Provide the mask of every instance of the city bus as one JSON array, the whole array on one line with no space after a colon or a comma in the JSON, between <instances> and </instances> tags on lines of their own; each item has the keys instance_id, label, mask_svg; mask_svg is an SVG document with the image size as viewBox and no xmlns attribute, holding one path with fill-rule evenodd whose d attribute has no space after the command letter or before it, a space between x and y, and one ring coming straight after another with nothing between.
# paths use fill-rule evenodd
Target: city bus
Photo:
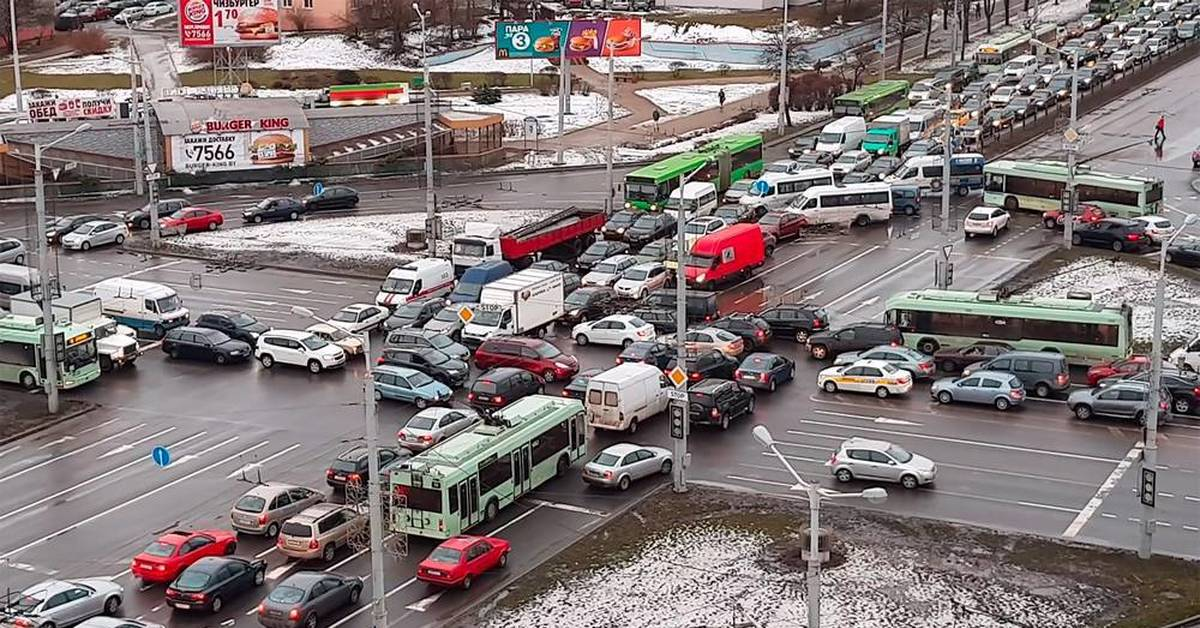
<instances>
[{"instance_id":1,"label":"city bus","mask_svg":"<svg viewBox=\"0 0 1200 628\"><path fill-rule=\"evenodd\" d=\"M1029 31L1010 31L996 36L978 46L974 56L975 61L981 73L997 72L1002 70L1003 66L1012 59L1027 52L1032 36Z\"/></svg>"},{"instance_id":2,"label":"city bus","mask_svg":"<svg viewBox=\"0 0 1200 628\"><path fill-rule=\"evenodd\" d=\"M550 480L564 475L573 463L586 455L586 436L583 404L578 400L542 395L533 395L522 398L495 412L483 422L414 457L391 472L392 502L392 529L401 533L443 540L461 533L478 524L493 519L501 509Z\"/></svg>"},{"instance_id":3,"label":"city bus","mask_svg":"<svg viewBox=\"0 0 1200 628\"><path fill-rule=\"evenodd\" d=\"M0 382L18 384L31 391L44 385L43 325L40 317L13 315L0 316ZM94 331L90 326L80 324L60 325L54 330L55 352L58 364L58 388L69 389L77 387L97 379L101 372Z\"/></svg>"},{"instance_id":4,"label":"city bus","mask_svg":"<svg viewBox=\"0 0 1200 628\"><path fill-rule=\"evenodd\" d=\"M903 332L905 344L930 355L942 348L960 347L979 341L995 341L1007 343L1017 350L1059 352L1074 364L1088 364L1125 357L1130 353L1132 338L1132 308L1127 304L1113 306L1094 301L1086 294L1069 294L1067 298L1000 297L994 292L922 290L897 294L886 300L885 319Z\"/></svg>"},{"instance_id":5,"label":"city bus","mask_svg":"<svg viewBox=\"0 0 1200 628\"><path fill-rule=\"evenodd\" d=\"M1132 13L1141 3L1137 0L1090 0L1088 4L1088 13L1099 15L1107 21L1114 19L1119 15L1126 13Z\"/></svg>"},{"instance_id":6,"label":"city bus","mask_svg":"<svg viewBox=\"0 0 1200 628\"><path fill-rule=\"evenodd\" d=\"M763 172L763 140L760 134L737 134L716 139L693 151L675 155L638 169L625 176L625 208L655 211L663 208L670 195L678 186L680 176L686 176L699 168L703 171L692 177L691 181L708 181L715 184L718 194L723 193L733 180L757 178Z\"/></svg>"},{"instance_id":7,"label":"city bus","mask_svg":"<svg viewBox=\"0 0 1200 628\"><path fill-rule=\"evenodd\" d=\"M984 165L984 203L995 206L1002 206L1011 212L1020 209L1042 212L1061 209L1064 202L1067 174L1066 163L1054 161L1025 161L999 160ZM1096 171L1087 166L1076 166L1075 178L1078 201L1099 207L1106 215L1127 218L1160 213L1163 199L1163 180L1159 178L1133 176Z\"/></svg>"},{"instance_id":8,"label":"city bus","mask_svg":"<svg viewBox=\"0 0 1200 628\"><path fill-rule=\"evenodd\" d=\"M858 116L870 120L893 111L907 105L907 96L910 86L908 80L882 80L859 88L835 99L833 103L833 113L834 117L847 116Z\"/></svg>"}]
</instances>

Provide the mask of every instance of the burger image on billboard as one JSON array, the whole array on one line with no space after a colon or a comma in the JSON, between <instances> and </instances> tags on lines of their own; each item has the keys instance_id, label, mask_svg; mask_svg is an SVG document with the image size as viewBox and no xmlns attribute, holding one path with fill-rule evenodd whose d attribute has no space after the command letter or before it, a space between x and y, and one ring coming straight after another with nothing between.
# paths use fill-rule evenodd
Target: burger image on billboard
<instances>
[{"instance_id":1,"label":"burger image on billboard","mask_svg":"<svg viewBox=\"0 0 1200 628\"><path fill-rule=\"evenodd\" d=\"M268 6L259 6L245 9L239 12L236 25L236 30L241 40L276 40L279 36L278 29L279 19L278 12L275 8Z\"/></svg>"},{"instance_id":2,"label":"burger image on billboard","mask_svg":"<svg viewBox=\"0 0 1200 628\"><path fill-rule=\"evenodd\" d=\"M290 135L279 133L268 133L260 135L253 140L250 147L250 161L256 165L271 165L292 163L295 159L296 146Z\"/></svg>"}]
</instances>

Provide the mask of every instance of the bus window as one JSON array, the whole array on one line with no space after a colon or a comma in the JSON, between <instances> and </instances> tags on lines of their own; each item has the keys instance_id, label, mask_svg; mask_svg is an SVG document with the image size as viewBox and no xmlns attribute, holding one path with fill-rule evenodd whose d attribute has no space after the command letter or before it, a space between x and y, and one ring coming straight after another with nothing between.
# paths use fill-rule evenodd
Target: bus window
<instances>
[{"instance_id":1,"label":"bus window","mask_svg":"<svg viewBox=\"0 0 1200 628\"><path fill-rule=\"evenodd\" d=\"M1005 192L1005 175L988 174L985 184L985 191L994 192Z\"/></svg>"}]
</instances>

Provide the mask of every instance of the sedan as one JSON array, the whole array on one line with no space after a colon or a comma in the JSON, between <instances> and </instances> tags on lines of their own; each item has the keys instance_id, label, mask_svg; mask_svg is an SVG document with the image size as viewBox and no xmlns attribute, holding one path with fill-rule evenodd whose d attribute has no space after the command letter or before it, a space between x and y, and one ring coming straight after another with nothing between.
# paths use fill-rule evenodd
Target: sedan
<instances>
[{"instance_id":1,"label":"sedan","mask_svg":"<svg viewBox=\"0 0 1200 628\"><path fill-rule=\"evenodd\" d=\"M163 351L173 359L189 359L224 364L249 360L253 351L252 346L246 342L233 339L221 331L201 327L186 326L170 329L164 334L161 346Z\"/></svg>"},{"instance_id":2,"label":"sedan","mask_svg":"<svg viewBox=\"0 0 1200 628\"><path fill-rule=\"evenodd\" d=\"M637 260L631 255L624 254L613 256L595 264L587 274L583 276L582 281L583 286L612 286L618 281L625 271L636 264Z\"/></svg>"},{"instance_id":3,"label":"sedan","mask_svg":"<svg viewBox=\"0 0 1200 628\"><path fill-rule=\"evenodd\" d=\"M942 155L944 151L941 140L930 138L915 140L900 158L900 164L910 159L916 157L934 155Z\"/></svg>"},{"instance_id":4,"label":"sedan","mask_svg":"<svg viewBox=\"0 0 1200 628\"><path fill-rule=\"evenodd\" d=\"M632 481L661 474L670 475L673 464L673 458L670 451L662 447L624 443L618 443L605 448L583 467L582 479L590 485L608 488L617 488L623 491L628 489Z\"/></svg>"},{"instance_id":5,"label":"sedan","mask_svg":"<svg viewBox=\"0 0 1200 628\"><path fill-rule=\"evenodd\" d=\"M589 271L595 265L608 258L629 252L630 248L628 244L622 241L608 240L602 240L596 242L591 245L581 254L576 258L575 263L576 267L581 271Z\"/></svg>"},{"instance_id":6,"label":"sedan","mask_svg":"<svg viewBox=\"0 0 1200 628\"><path fill-rule=\"evenodd\" d=\"M616 282L613 286L616 296L634 299L643 299L652 291L665 287L671 275L661 262L641 262L627 269Z\"/></svg>"},{"instance_id":7,"label":"sedan","mask_svg":"<svg viewBox=\"0 0 1200 628\"><path fill-rule=\"evenodd\" d=\"M150 2L143 7L143 13L145 17L153 17L163 15L167 15L173 12L173 6L165 2L158 1L156 2Z\"/></svg>"},{"instance_id":8,"label":"sedan","mask_svg":"<svg viewBox=\"0 0 1200 628\"><path fill-rule=\"evenodd\" d=\"M872 156L869 152L861 150L850 150L842 153L832 164L831 169L835 176L843 176L851 172L865 170L871 163Z\"/></svg>"},{"instance_id":9,"label":"sedan","mask_svg":"<svg viewBox=\"0 0 1200 628\"><path fill-rule=\"evenodd\" d=\"M688 373L689 385L707 379L732 379L739 362L735 359L725 355L718 350L696 355L690 355L685 358L684 370ZM672 358L663 369L664 374L668 374L676 367L677 359Z\"/></svg>"},{"instance_id":10,"label":"sedan","mask_svg":"<svg viewBox=\"0 0 1200 628\"><path fill-rule=\"evenodd\" d=\"M322 618L331 616L344 606L357 607L363 590L363 580L356 576L348 576L332 572L300 571L289 576L277 585L257 608L258 622L266 628L316 628Z\"/></svg>"},{"instance_id":11,"label":"sedan","mask_svg":"<svg viewBox=\"0 0 1200 628\"><path fill-rule=\"evenodd\" d=\"M356 207L360 201L358 192L348 186L330 186L325 188L318 194L312 194L304 197L301 201L304 211L318 211L338 209L351 209Z\"/></svg>"},{"instance_id":12,"label":"sedan","mask_svg":"<svg viewBox=\"0 0 1200 628\"><path fill-rule=\"evenodd\" d=\"M1200 241L1178 244L1168 248L1165 255L1167 262L1187 267L1200 268Z\"/></svg>"},{"instance_id":13,"label":"sedan","mask_svg":"<svg viewBox=\"0 0 1200 628\"><path fill-rule=\"evenodd\" d=\"M1146 215L1132 218L1132 220L1143 224L1145 228L1146 233L1154 244L1160 246L1170 239L1175 232L1175 228L1172 222L1168 218L1158 215Z\"/></svg>"},{"instance_id":14,"label":"sedan","mask_svg":"<svg viewBox=\"0 0 1200 628\"><path fill-rule=\"evenodd\" d=\"M1034 90L1030 96L1037 105L1040 110L1045 110L1055 105L1059 99L1055 93L1047 89L1037 89L1039 90Z\"/></svg>"},{"instance_id":15,"label":"sedan","mask_svg":"<svg viewBox=\"0 0 1200 628\"><path fill-rule=\"evenodd\" d=\"M563 388L561 392L563 397L574 399L582 401L586 393L588 384L592 378L601 373L606 369L592 367L578 372Z\"/></svg>"},{"instance_id":16,"label":"sedan","mask_svg":"<svg viewBox=\"0 0 1200 628\"><path fill-rule=\"evenodd\" d=\"M1133 355L1122 359L1104 361L1090 367L1087 372L1087 385L1093 387L1098 385L1101 380L1113 377L1122 377L1142 372L1150 369L1151 363L1149 356L1143 355Z\"/></svg>"},{"instance_id":17,"label":"sedan","mask_svg":"<svg viewBox=\"0 0 1200 628\"><path fill-rule=\"evenodd\" d=\"M196 207L187 207L168 217L160 219L159 224L161 235L182 235L188 233L202 231L216 231L223 223L223 215L213 210Z\"/></svg>"},{"instance_id":18,"label":"sedan","mask_svg":"<svg viewBox=\"0 0 1200 628\"><path fill-rule=\"evenodd\" d=\"M743 196L745 196L754 180L752 179L740 179L735 181L731 182L730 186L723 195L722 200L725 203L738 203ZM793 149L789 146L789 155Z\"/></svg>"},{"instance_id":19,"label":"sedan","mask_svg":"<svg viewBox=\"0 0 1200 628\"><path fill-rule=\"evenodd\" d=\"M1019 95L1018 88L1016 87L1000 87L990 95L988 100L992 105L1003 106L1008 105L1011 99Z\"/></svg>"},{"instance_id":20,"label":"sedan","mask_svg":"<svg viewBox=\"0 0 1200 628\"><path fill-rule=\"evenodd\" d=\"M895 367L888 363L878 360L861 360L852 364L827 368L818 373L817 385L828 393L835 393L842 390L853 392L873 393L881 399L896 394L905 394L911 390L913 383L913 378L910 372Z\"/></svg>"},{"instance_id":21,"label":"sedan","mask_svg":"<svg viewBox=\"0 0 1200 628\"><path fill-rule=\"evenodd\" d=\"M1151 247L1151 240L1146 232L1143 224L1135 221L1117 218L1106 218L1096 222L1077 226L1072 235L1072 244L1077 245L1084 245L1102 248L1110 248L1116 252L1140 252Z\"/></svg>"},{"instance_id":22,"label":"sedan","mask_svg":"<svg viewBox=\"0 0 1200 628\"><path fill-rule=\"evenodd\" d=\"M362 341L345 330L339 327L325 323L316 323L305 329L310 333L341 348L349 356L360 355L364 350Z\"/></svg>"},{"instance_id":23,"label":"sedan","mask_svg":"<svg viewBox=\"0 0 1200 628\"><path fill-rule=\"evenodd\" d=\"M967 376L956 378L942 378L933 383L930 390L931 397L942 404L948 404L956 401L992 405L998 410L1004 411L1023 402L1026 395L1021 381L1009 373L986 371L979 371Z\"/></svg>"},{"instance_id":24,"label":"sedan","mask_svg":"<svg viewBox=\"0 0 1200 628\"><path fill-rule=\"evenodd\" d=\"M63 217L55 219L47 219L46 238L48 244L54 244L60 241L62 237L72 232L76 229L85 224L90 222L108 220L100 216L91 214Z\"/></svg>"},{"instance_id":25,"label":"sedan","mask_svg":"<svg viewBox=\"0 0 1200 628\"><path fill-rule=\"evenodd\" d=\"M266 562L261 559L250 560L236 557L205 557L186 568L166 589L166 602L174 610L205 610L216 615L224 606L224 602L263 584L266 577Z\"/></svg>"},{"instance_id":26,"label":"sedan","mask_svg":"<svg viewBox=\"0 0 1200 628\"><path fill-rule=\"evenodd\" d=\"M16 238L0 238L0 263L23 265L26 259L27 249L23 241Z\"/></svg>"},{"instance_id":27,"label":"sedan","mask_svg":"<svg viewBox=\"0 0 1200 628\"><path fill-rule=\"evenodd\" d=\"M424 409L413 415L396 435L400 446L414 451L420 451L433 447L444 440L473 426L480 421L480 415L473 410L464 408L451 408L438 407Z\"/></svg>"},{"instance_id":28,"label":"sedan","mask_svg":"<svg viewBox=\"0 0 1200 628\"><path fill-rule=\"evenodd\" d=\"M169 582L177 577L182 570L204 557L229 555L233 554L237 546L236 534L232 531L220 530L202 530L192 531L176 530L164 534L133 558L130 567L132 574L146 583Z\"/></svg>"},{"instance_id":29,"label":"sedan","mask_svg":"<svg viewBox=\"0 0 1200 628\"><path fill-rule=\"evenodd\" d=\"M620 364L628 362L639 362L653 365L660 370L664 370L676 355L675 348L665 343L654 341L639 341L626 346L616 358L616 363Z\"/></svg>"},{"instance_id":30,"label":"sedan","mask_svg":"<svg viewBox=\"0 0 1200 628\"><path fill-rule=\"evenodd\" d=\"M712 327L695 330L688 330L684 338L685 348L688 353L703 353L711 351L718 351L732 358L740 356L745 351L745 343L742 338L730 332Z\"/></svg>"},{"instance_id":31,"label":"sedan","mask_svg":"<svg viewBox=\"0 0 1200 628\"><path fill-rule=\"evenodd\" d=\"M458 387L465 383L469 374L469 365L464 361L449 357L440 351L430 348L410 348L386 347L377 361L379 365L387 364L410 368L421 372L450 387Z\"/></svg>"},{"instance_id":32,"label":"sedan","mask_svg":"<svg viewBox=\"0 0 1200 628\"><path fill-rule=\"evenodd\" d=\"M623 314L615 314L593 321L585 321L574 326L571 335L580 346L591 343L622 346L627 347L635 342L653 340L656 334L654 327L649 323L634 316Z\"/></svg>"},{"instance_id":33,"label":"sedan","mask_svg":"<svg viewBox=\"0 0 1200 628\"><path fill-rule=\"evenodd\" d=\"M416 576L418 580L445 587L458 586L465 590L470 588L474 580L490 570L506 567L511 546L508 541L494 537L458 535L444 541L419 563Z\"/></svg>"},{"instance_id":34,"label":"sedan","mask_svg":"<svg viewBox=\"0 0 1200 628\"><path fill-rule=\"evenodd\" d=\"M841 353L834 359L834 366L850 365L861 360L876 360L885 362L896 368L906 371L915 377L922 378L931 377L934 370L934 360L918 351L902 346L895 346L887 344L878 346L862 351Z\"/></svg>"},{"instance_id":35,"label":"sedan","mask_svg":"<svg viewBox=\"0 0 1200 628\"><path fill-rule=\"evenodd\" d=\"M284 220L298 220L301 214L305 213L305 205L295 199L288 197L270 197L261 201L252 207L243 211L242 216L243 222L260 223L265 221Z\"/></svg>"},{"instance_id":36,"label":"sedan","mask_svg":"<svg viewBox=\"0 0 1200 628\"><path fill-rule=\"evenodd\" d=\"M1039 110L1039 106L1036 100L1031 96L1019 96L1012 99L1006 108L1012 111L1014 116L1017 121L1023 121L1029 118L1036 116Z\"/></svg>"},{"instance_id":37,"label":"sedan","mask_svg":"<svg viewBox=\"0 0 1200 628\"><path fill-rule=\"evenodd\" d=\"M976 235L989 235L994 239L999 232L1008 228L1009 222L1009 215L1007 211L1001 208L984 206L979 206L971 210L964 220L964 232L966 237L970 238Z\"/></svg>"},{"instance_id":38,"label":"sedan","mask_svg":"<svg viewBox=\"0 0 1200 628\"><path fill-rule=\"evenodd\" d=\"M384 329L389 331L394 329L406 327L419 328L430 320L442 309L446 307L440 299L428 299L421 301L412 301L395 309L390 316L384 320L382 325ZM458 318L457 303L455 309L455 317Z\"/></svg>"},{"instance_id":39,"label":"sedan","mask_svg":"<svg viewBox=\"0 0 1200 628\"><path fill-rule=\"evenodd\" d=\"M1185 370L1179 370L1173 365L1164 365L1163 371L1160 375L1161 385L1170 396L1173 413L1181 415L1192 414L1200 414L1200 376L1194 372ZM1138 373L1101 380L1097 386L1104 387L1121 382L1136 382L1149 383L1151 373L1148 370Z\"/></svg>"},{"instance_id":40,"label":"sedan","mask_svg":"<svg viewBox=\"0 0 1200 628\"><path fill-rule=\"evenodd\" d=\"M126 228L122 225L111 221L102 220L85 223L69 233L61 237L61 243L64 248L79 250L88 250L94 247L109 244L122 244L127 236Z\"/></svg>"},{"instance_id":41,"label":"sedan","mask_svg":"<svg viewBox=\"0 0 1200 628\"><path fill-rule=\"evenodd\" d=\"M389 315L388 310L377 305L365 303L356 303L344 307L331 318L331 322L352 333L360 333L372 330L382 325Z\"/></svg>"},{"instance_id":42,"label":"sedan","mask_svg":"<svg viewBox=\"0 0 1200 628\"><path fill-rule=\"evenodd\" d=\"M448 335L453 338L460 337L462 328L466 326L461 313L464 308L472 312L478 304L468 303L456 303L444 306L435 313L432 318L423 325L422 329Z\"/></svg>"},{"instance_id":43,"label":"sedan","mask_svg":"<svg viewBox=\"0 0 1200 628\"><path fill-rule=\"evenodd\" d=\"M779 384L787 383L793 380L795 368L795 362L789 358L774 353L759 352L748 355L734 372L734 380L750 387L766 389L772 392L776 390Z\"/></svg>"},{"instance_id":44,"label":"sedan","mask_svg":"<svg viewBox=\"0 0 1200 628\"><path fill-rule=\"evenodd\" d=\"M957 372L969 365L984 361L1015 349L1006 343L991 341L980 341L961 347L940 349L933 354L933 360L944 372Z\"/></svg>"},{"instance_id":45,"label":"sedan","mask_svg":"<svg viewBox=\"0 0 1200 628\"><path fill-rule=\"evenodd\" d=\"M102 615L116 616L120 608L124 591L122 586L106 578L68 580L47 580L23 589L20 593L10 597L3 608L4 623L20 627L39 626L65 626L81 620Z\"/></svg>"},{"instance_id":46,"label":"sedan","mask_svg":"<svg viewBox=\"0 0 1200 628\"><path fill-rule=\"evenodd\" d=\"M325 499L325 495L311 488L275 482L257 484L238 499L230 511L231 526L239 533L262 535L273 539L278 535L282 523L288 518Z\"/></svg>"},{"instance_id":47,"label":"sedan","mask_svg":"<svg viewBox=\"0 0 1200 628\"><path fill-rule=\"evenodd\" d=\"M676 231L675 220L673 215L665 213L645 213L638 217L630 227L624 232L624 240L635 247L669 235Z\"/></svg>"}]
</instances>

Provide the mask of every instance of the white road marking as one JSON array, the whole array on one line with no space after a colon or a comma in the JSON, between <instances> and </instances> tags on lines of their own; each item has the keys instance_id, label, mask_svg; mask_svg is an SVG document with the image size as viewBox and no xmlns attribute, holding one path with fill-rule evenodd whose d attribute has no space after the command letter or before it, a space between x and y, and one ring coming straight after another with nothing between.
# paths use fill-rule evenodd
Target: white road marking
<instances>
[{"instance_id":1,"label":"white road marking","mask_svg":"<svg viewBox=\"0 0 1200 628\"><path fill-rule=\"evenodd\" d=\"M883 247L879 245L874 245L863 252L839 264L832 267L812 278L794 287L783 293L785 295L801 290L805 287L849 265Z\"/></svg>"},{"instance_id":2,"label":"white road marking","mask_svg":"<svg viewBox=\"0 0 1200 628\"><path fill-rule=\"evenodd\" d=\"M131 443L124 444L97 457L101 460L120 453L131 450L137 445L159 437L174 431L178 428L173 426L137 440ZM202 435L207 432L201 432Z\"/></svg>"},{"instance_id":3,"label":"white road marking","mask_svg":"<svg viewBox=\"0 0 1200 628\"><path fill-rule=\"evenodd\" d=\"M10 448L1 452L0 453L0 458L10 453L12 453L22 448L18 445Z\"/></svg>"},{"instance_id":4,"label":"white road marking","mask_svg":"<svg viewBox=\"0 0 1200 628\"><path fill-rule=\"evenodd\" d=\"M127 568L119 573L107 577L110 581L114 581L119 579L122 577L131 573L131 569ZM158 606L150 611L154 612L158 610Z\"/></svg>"},{"instance_id":5,"label":"white road marking","mask_svg":"<svg viewBox=\"0 0 1200 628\"><path fill-rule=\"evenodd\" d=\"M300 295L307 295L312 293L312 290L299 289L280 287L282 288L277 288L281 291Z\"/></svg>"},{"instance_id":6,"label":"white road marking","mask_svg":"<svg viewBox=\"0 0 1200 628\"><path fill-rule=\"evenodd\" d=\"M405 606L406 609L419 612L426 612L428 608L438 601L444 594L446 590L441 590L415 603Z\"/></svg>"},{"instance_id":7,"label":"white road marking","mask_svg":"<svg viewBox=\"0 0 1200 628\"><path fill-rule=\"evenodd\" d=\"M269 580L275 580L285 574L298 564L290 561L277 566L266 573L266 578Z\"/></svg>"},{"instance_id":8,"label":"white road marking","mask_svg":"<svg viewBox=\"0 0 1200 628\"><path fill-rule=\"evenodd\" d=\"M852 314L862 308L870 306L874 304L880 300L880 297L877 295L861 301L857 306L845 312L848 315Z\"/></svg>"},{"instance_id":9,"label":"white road marking","mask_svg":"<svg viewBox=\"0 0 1200 628\"><path fill-rule=\"evenodd\" d=\"M605 511L601 511L575 505L553 502L537 499L529 499L531 503L547 507L549 508L601 517L605 517L609 514Z\"/></svg>"},{"instance_id":10,"label":"white road marking","mask_svg":"<svg viewBox=\"0 0 1200 628\"><path fill-rule=\"evenodd\" d=\"M297 443L289 447L261 460L247 464L227 476L227 479L232 479L237 477L244 472L247 472L253 469L258 468L267 463L300 447L302 443Z\"/></svg>"},{"instance_id":11,"label":"white road marking","mask_svg":"<svg viewBox=\"0 0 1200 628\"><path fill-rule=\"evenodd\" d=\"M91 449L129 433L145 427L145 422L134 426L90 444L48 459L42 462L23 469L17 472L0 478L0 483L9 481L58 461L63 460L83 452Z\"/></svg>"},{"instance_id":12,"label":"white road marking","mask_svg":"<svg viewBox=\"0 0 1200 628\"><path fill-rule=\"evenodd\" d=\"M1126 472L1141 455L1143 443L1137 442L1116 466L1086 505L1080 510L1075 518L1064 531L1061 535L1067 538L1074 538L1078 534Z\"/></svg>"},{"instance_id":13,"label":"white road marking","mask_svg":"<svg viewBox=\"0 0 1200 628\"><path fill-rule=\"evenodd\" d=\"M279 305L279 302L269 301L264 301L252 299L245 299L246 302L267 307L271 307Z\"/></svg>"},{"instance_id":14,"label":"white road marking","mask_svg":"<svg viewBox=\"0 0 1200 628\"><path fill-rule=\"evenodd\" d=\"M143 274L171 267L183 263L188 260L175 260L142 269L131 271L112 278L129 278ZM93 288L101 282L96 282L73 290L73 292L83 292Z\"/></svg>"},{"instance_id":15,"label":"white road marking","mask_svg":"<svg viewBox=\"0 0 1200 628\"><path fill-rule=\"evenodd\" d=\"M1183 529L1189 531L1200 531L1200 528L1196 527L1197 526L1189 525L1186 524L1181 526Z\"/></svg>"},{"instance_id":16,"label":"white road marking","mask_svg":"<svg viewBox=\"0 0 1200 628\"><path fill-rule=\"evenodd\" d=\"M75 440L75 437L67 435L46 443L42 445L37 449L41 450L46 449L51 447Z\"/></svg>"},{"instance_id":17,"label":"white road marking","mask_svg":"<svg viewBox=\"0 0 1200 628\"><path fill-rule=\"evenodd\" d=\"M1184 496L1185 501L1200 502L1200 497L1188 495Z\"/></svg>"},{"instance_id":18,"label":"white road marking","mask_svg":"<svg viewBox=\"0 0 1200 628\"><path fill-rule=\"evenodd\" d=\"M1172 493L1164 492L1159 491L1161 492L1158 492L1158 496L1168 498L1173 498L1176 496Z\"/></svg>"},{"instance_id":19,"label":"white road marking","mask_svg":"<svg viewBox=\"0 0 1200 628\"><path fill-rule=\"evenodd\" d=\"M1110 513L1100 513L1100 516L1103 518L1113 519L1117 518L1117 515Z\"/></svg>"},{"instance_id":20,"label":"white road marking","mask_svg":"<svg viewBox=\"0 0 1200 628\"><path fill-rule=\"evenodd\" d=\"M262 551L255 555L255 559L261 558L277 550L277 545L272 544L268 549Z\"/></svg>"},{"instance_id":21,"label":"white road marking","mask_svg":"<svg viewBox=\"0 0 1200 628\"><path fill-rule=\"evenodd\" d=\"M827 303L826 307L832 308L836 304L865 289L895 274L905 270L916 262L923 260L925 256L932 254L935 251L929 250L925 250L918 253L908 260L897 265L846 293L836 299Z\"/></svg>"},{"instance_id":22,"label":"white road marking","mask_svg":"<svg viewBox=\"0 0 1200 628\"><path fill-rule=\"evenodd\" d=\"M98 430L119 420L118 418L113 418L103 422L84 429L79 430L76 434L80 435L92 432Z\"/></svg>"}]
</instances>

